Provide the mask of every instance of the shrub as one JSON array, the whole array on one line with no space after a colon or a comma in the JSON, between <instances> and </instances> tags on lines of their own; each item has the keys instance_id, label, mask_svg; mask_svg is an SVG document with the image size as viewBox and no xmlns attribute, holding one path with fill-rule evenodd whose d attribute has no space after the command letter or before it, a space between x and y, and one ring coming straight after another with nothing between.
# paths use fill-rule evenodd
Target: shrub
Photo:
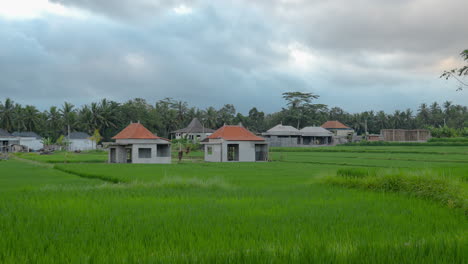
<instances>
[{"instance_id":1,"label":"shrub","mask_svg":"<svg viewBox=\"0 0 468 264\"><path fill-rule=\"evenodd\" d=\"M367 189L377 191L394 192L398 192L425 199L433 200L441 203L451 208L462 208L468 217L468 203L467 184L468 176L464 175L453 175L448 171L442 171L442 173L432 170L387 169L377 169L351 168L349 169L337 169L336 176L326 178L327 183L353 188Z\"/></svg>"}]
</instances>

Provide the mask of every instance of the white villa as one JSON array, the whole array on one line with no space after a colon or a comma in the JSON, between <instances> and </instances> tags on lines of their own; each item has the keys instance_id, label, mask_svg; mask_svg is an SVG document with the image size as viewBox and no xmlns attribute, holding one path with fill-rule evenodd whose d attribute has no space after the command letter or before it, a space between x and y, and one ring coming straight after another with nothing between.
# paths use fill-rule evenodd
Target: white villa
<instances>
[{"instance_id":1,"label":"white villa","mask_svg":"<svg viewBox=\"0 0 468 264\"><path fill-rule=\"evenodd\" d=\"M40 136L33 132L15 132L12 134L8 133L5 129L0 129L0 152L32 151L36 151L44 147L42 143Z\"/></svg>"},{"instance_id":2,"label":"white villa","mask_svg":"<svg viewBox=\"0 0 468 264\"><path fill-rule=\"evenodd\" d=\"M115 139L115 143L110 143L109 146L108 163L171 163L171 144L169 140L157 136L152 133L142 125L139 123L132 123L111 139Z\"/></svg>"},{"instance_id":3,"label":"white villa","mask_svg":"<svg viewBox=\"0 0 468 264\"><path fill-rule=\"evenodd\" d=\"M172 138L179 139L186 138L193 142L199 142L203 140L214 132L214 130L209 128L204 127L198 119L199 118L194 118L186 128L184 128L171 132L175 136Z\"/></svg>"},{"instance_id":4,"label":"white villa","mask_svg":"<svg viewBox=\"0 0 468 264\"><path fill-rule=\"evenodd\" d=\"M268 144L264 138L255 135L242 126L231 126L225 125L206 138L202 143L204 145L205 153L205 161L210 162L249 162L268 161Z\"/></svg>"},{"instance_id":5,"label":"white villa","mask_svg":"<svg viewBox=\"0 0 468 264\"><path fill-rule=\"evenodd\" d=\"M82 132L71 132L67 138L69 141L69 148L68 146L69 151L83 151L96 149L96 142L90 139L90 135L86 133Z\"/></svg>"},{"instance_id":6,"label":"white villa","mask_svg":"<svg viewBox=\"0 0 468 264\"><path fill-rule=\"evenodd\" d=\"M34 132L14 132L12 135L18 139L19 145L24 146L25 146L27 151L38 151L38 150L43 148L42 139L43 138Z\"/></svg>"}]
</instances>

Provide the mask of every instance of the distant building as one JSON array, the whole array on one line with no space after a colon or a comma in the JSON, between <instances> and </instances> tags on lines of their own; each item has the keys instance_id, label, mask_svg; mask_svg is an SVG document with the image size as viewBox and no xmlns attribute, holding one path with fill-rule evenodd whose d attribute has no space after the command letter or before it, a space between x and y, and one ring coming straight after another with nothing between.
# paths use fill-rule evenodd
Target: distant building
<instances>
[{"instance_id":1,"label":"distant building","mask_svg":"<svg viewBox=\"0 0 468 264\"><path fill-rule=\"evenodd\" d=\"M90 139L90 135L86 133L82 132L72 132L67 138L69 141L69 145L68 149L71 151L84 151L96 149L96 143Z\"/></svg>"},{"instance_id":2,"label":"distant building","mask_svg":"<svg viewBox=\"0 0 468 264\"><path fill-rule=\"evenodd\" d=\"M346 137L353 136L355 131L351 128L338 121L328 121L321 125L322 128L326 129L331 132L336 136L342 137Z\"/></svg>"},{"instance_id":3,"label":"distant building","mask_svg":"<svg viewBox=\"0 0 468 264\"><path fill-rule=\"evenodd\" d=\"M10 152L10 150L11 146L15 144L19 144L19 139L10 134L9 132L5 130L0 128L0 152Z\"/></svg>"},{"instance_id":4,"label":"distant building","mask_svg":"<svg viewBox=\"0 0 468 264\"><path fill-rule=\"evenodd\" d=\"M275 147L293 147L308 146L325 145L329 145L333 143L333 133L323 128L319 127L306 127L300 130L297 129L291 126L286 126L279 124L265 132L261 134L269 144L270 146Z\"/></svg>"},{"instance_id":5,"label":"distant building","mask_svg":"<svg viewBox=\"0 0 468 264\"><path fill-rule=\"evenodd\" d=\"M279 124L261 134L269 144L269 146L274 147L293 147L301 144L301 135L299 130L291 126Z\"/></svg>"},{"instance_id":6,"label":"distant building","mask_svg":"<svg viewBox=\"0 0 468 264\"><path fill-rule=\"evenodd\" d=\"M204 145L205 153L205 161L212 162L245 162L268 161L268 144L264 138L255 135L242 126L231 126L225 125L206 138L202 143Z\"/></svg>"},{"instance_id":7,"label":"distant building","mask_svg":"<svg viewBox=\"0 0 468 264\"><path fill-rule=\"evenodd\" d=\"M169 140L157 136L152 133L142 125L139 123L132 123L111 139L115 139L115 143L110 143L109 146L108 163L171 163L171 144Z\"/></svg>"},{"instance_id":8,"label":"distant building","mask_svg":"<svg viewBox=\"0 0 468 264\"><path fill-rule=\"evenodd\" d=\"M26 147L26 151L35 151L39 150L43 148L42 139L43 138L34 132L14 132L12 135L18 138L19 144L19 145L24 146Z\"/></svg>"},{"instance_id":9,"label":"distant building","mask_svg":"<svg viewBox=\"0 0 468 264\"><path fill-rule=\"evenodd\" d=\"M321 127L316 127L308 126L310 127L305 127L302 129L300 131L302 137L301 142L302 145L331 145L333 142L333 133Z\"/></svg>"},{"instance_id":10,"label":"distant building","mask_svg":"<svg viewBox=\"0 0 468 264\"><path fill-rule=\"evenodd\" d=\"M400 129L382 129L381 132L381 137L382 137L384 141L410 142L424 142L428 141L431 137L431 134L429 130L421 129L410 130Z\"/></svg>"},{"instance_id":11,"label":"distant building","mask_svg":"<svg viewBox=\"0 0 468 264\"><path fill-rule=\"evenodd\" d=\"M204 127L198 119L199 118L194 118L186 128L184 128L171 132L171 133L175 139L179 139L186 138L191 141L194 142L199 142L203 140L214 132L214 130L209 128Z\"/></svg>"}]
</instances>

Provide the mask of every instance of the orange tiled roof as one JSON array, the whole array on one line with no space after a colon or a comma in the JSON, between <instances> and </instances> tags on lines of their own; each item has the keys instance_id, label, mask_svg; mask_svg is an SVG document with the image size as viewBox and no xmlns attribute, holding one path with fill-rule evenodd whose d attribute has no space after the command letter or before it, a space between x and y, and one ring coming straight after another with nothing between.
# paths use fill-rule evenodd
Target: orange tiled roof
<instances>
[{"instance_id":1,"label":"orange tiled roof","mask_svg":"<svg viewBox=\"0 0 468 264\"><path fill-rule=\"evenodd\" d=\"M349 129L351 128L338 121L327 121L321 126L322 128L331 129Z\"/></svg>"},{"instance_id":2,"label":"orange tiled roof","mask_svg":"<svg viewBox=\"0 0 468 264\"><path fill-rule=\"evenodd\" d=\"M120 132L115 136L111 139L163 139L157 136L156 136L152 133L140 123L132 123Z\"/></svg>"},{"instance_id":3,"label":"orange tiled roof","mask_svg":"<svg viewBox=\"0 0 468 264\"><path fill-rule=\"evenodd\" d=\"M229 126L225 125L217 130L211 135L206 138L211 139L217 139L221 138L226 140L237 141L264 141L265 139L257 136L245 128L241 126Z\"/></svg>"}]
</instances>

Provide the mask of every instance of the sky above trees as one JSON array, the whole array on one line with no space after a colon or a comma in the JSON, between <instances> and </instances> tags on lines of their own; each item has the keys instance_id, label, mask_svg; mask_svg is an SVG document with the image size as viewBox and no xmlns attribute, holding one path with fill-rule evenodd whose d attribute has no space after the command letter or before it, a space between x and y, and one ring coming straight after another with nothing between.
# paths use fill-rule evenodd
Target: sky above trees
<instances>
[{"instance_id":1,"label":"sky above trees","mask_svg":"<svg viewBox=\"0 0 468 264\"><path fill-rule=\"evenodd\" d=\"M245 113L254 106L263 111L272 112L278 111L285 105L281 93L289 91L309 92L320 95L317 103L340 107L348 111L415 109L423 102L446 101L466 105L468 95L466 91L456 92L456 81L438 78L443 71L464 65L458 53L467 48L468 34L464 34L468 19L464 12L468 7L466 0L416 0L406 1L364 0L353 1L273 0L204 1L104 0L87 1L77 0L4 0L0 12L0 101L8 97L22 104L33 104L43 109L72 100L76 105L85 104L104 98L121 102L137 97L153 102L169 97L184 101L201 108L234 104L238 110Z\"/></svg>"}]
</instances>

